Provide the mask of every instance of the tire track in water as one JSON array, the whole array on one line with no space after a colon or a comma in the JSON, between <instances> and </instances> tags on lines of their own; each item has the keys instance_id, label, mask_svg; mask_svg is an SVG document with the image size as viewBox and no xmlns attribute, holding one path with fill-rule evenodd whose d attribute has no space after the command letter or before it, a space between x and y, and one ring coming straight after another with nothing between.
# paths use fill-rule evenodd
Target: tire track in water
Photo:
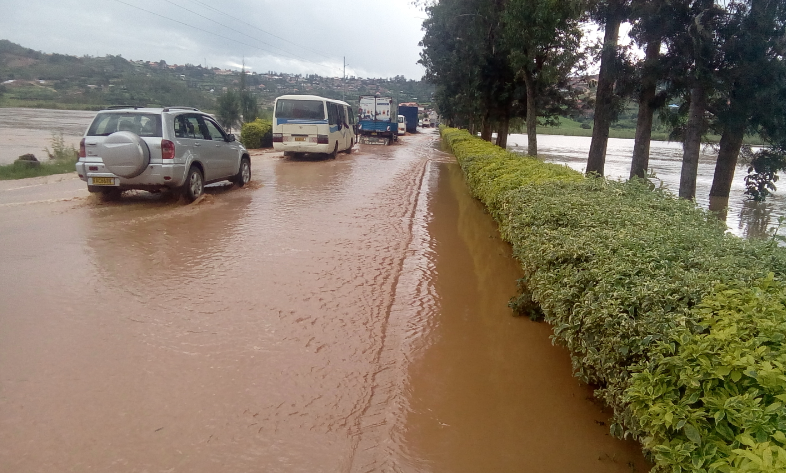
<instances>
[{"instance_id":1,"label":"tire track in water","mask_svg":"<svg viewBox=\"0 0 786 473\"><path fill-rule=\"evenodd\" d=\"M353 450L348 471L357 472L384 471L405 471L406 455L402 450L402 442L397 440L397 426L403 421L407 411L406 400L403 394L406 384L406 369L415 341L428 331L428 317L435 310L435 303L430 286L430 249L427 227L429 219L428 208L429 188L434 176L433 162L438 156L433 144L439 138L420 139L416 148L407 150L417 154L419 158L414 164L416 171L409 174L406 184L408 205L401 217L406 235L406 241L391 277L390 286L391 299L384 308L384 320L373 363L376 367L371 376L369 394L353 428Z\"/></svg>"}]
</instances>

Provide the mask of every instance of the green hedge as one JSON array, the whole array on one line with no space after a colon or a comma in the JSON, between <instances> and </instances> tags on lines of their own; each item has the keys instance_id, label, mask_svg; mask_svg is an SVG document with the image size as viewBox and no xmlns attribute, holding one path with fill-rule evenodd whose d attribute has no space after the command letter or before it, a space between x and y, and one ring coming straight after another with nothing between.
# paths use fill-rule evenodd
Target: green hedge
<instances>
[{"instance_id":1,"label":"green hedge","mask_svg":"<svg viewBox=\"0 0 786 473\"><path fill-rule=\"evenodd\" d=\"M626 398L646 434L644 446L653 452L658 464L677 467L683 471L786 471L786 408L786 309L786 285L769 277L752 286L736 283L719 287L691 311L698 324L694 327L679 326L670 337L650 351L650 359L639 373L635 373Z\"/></svg>"},{"instance_id":2,"label":"green hedge","mask_svg":"<svg viewBox=\"0 0 786 473\"><path fill-rule=\"evenodd\" d=\"M647 410L649 401L633 394L669 392L672 402L702 410L706 400L680 387L680 378L669 371L663 347L673 347L679 355L688 347L675 342L689 333L701 334L708 330L704 305L726 287L754 288L771 273L779 280L786 274L786 254L771 243L747 241L727 234L721 221L686 201L677 199L663 189L654 189L645 181L621 182L587 178L565 167L515 155L457 129L442 128L443 139L458 158L471 189L499 223L502 236L511 243L524 271L520 295L511 302L512 307L553 324L555 340L569 348L577 377L597 387L596 394L614 409L613 434L638 438L656 462L656 471L732 471L741 465L732 452L747 448L752 452L779 439L783 430L776 415L770 426L771 436L753 435L743 429L714 450L705 442L699 454L690 423L670 423L675 413L664 409ZM699 356L684 369L699 370L706 359ZM667 445L670 452L689 451L688 457L663 453ZM697 431L715 426L695 421ZM755 389L744 394L756 397Z\"/></svg>"},{"instance_id":3,"label":"green hedge","mask_svg":"<svg viewBox=\"0 0 786 473\"><path fill-rule=\"evenodd\" d=\"M248 149L256 149L270 147L272 146L272 123L258 118L254 121L243 124L241 128L241 143Z\"/></svg>"}]
</instances>

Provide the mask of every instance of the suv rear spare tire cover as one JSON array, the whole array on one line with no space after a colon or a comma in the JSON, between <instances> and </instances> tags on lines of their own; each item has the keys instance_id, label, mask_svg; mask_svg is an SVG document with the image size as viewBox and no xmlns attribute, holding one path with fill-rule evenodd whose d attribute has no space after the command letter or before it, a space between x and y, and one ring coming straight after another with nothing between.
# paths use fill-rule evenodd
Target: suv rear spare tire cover
<instances>
[{"instance_id":1,"label":"suv rear spare tire cover","mask_svg":"<svg viewBox=\"0 0 786 473\"><path fill-rule=\"evenodd\" d=\"M115 175L126 178L132 178L141 174L147 167L150 161L150 151L144 140L134 133L126 131L120 131L110 135L103 141L103 149L100 154L107 169Z\"/></svg>"}]
</instances>

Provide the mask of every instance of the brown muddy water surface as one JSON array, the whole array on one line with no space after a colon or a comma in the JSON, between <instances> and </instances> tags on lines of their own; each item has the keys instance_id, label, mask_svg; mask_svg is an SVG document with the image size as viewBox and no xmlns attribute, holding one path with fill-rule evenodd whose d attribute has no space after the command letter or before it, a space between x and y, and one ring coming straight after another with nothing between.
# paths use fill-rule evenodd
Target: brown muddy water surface
<instances>
[{"instance_id":1,"label":"brown muddy water surface","mask_svg":"<svg viewBox=\"0 0 786 473\"><path fill-rule=\"evenodd\" d=\"M78 149L80 140L97 112L89 111L57 110L17 108L0 108L0 165L11 163L23 154L32 153L40 160L45 160L48 156L44 148L52 149L52 136L62 134L66 146L72 146Z\"/></svg>"},{"instance_id":2,"label":"brown muddy water surface","mask_svg":"<svg viewBox=\"0 0 786 473\"><path fill-rule=\"evenodd\" d=\"M609 437L608 414L592 400L591 389L572 377L568 353L550 343L550 326L513 316L506 305L521 273L490 218L468 192L454 159L438 150L435 132L404 137L397 146L364 146L335 160L288 159L271 152L253 156L253 185L241 189L214 185L201 203L185 206L164 194L128 193L120 202L102 203L89 196L78 178L0 182L0 459L1 472L155 472L263 471L268 472L646 472L649 468L636 444Z\"/></svg>"}]
</instances>

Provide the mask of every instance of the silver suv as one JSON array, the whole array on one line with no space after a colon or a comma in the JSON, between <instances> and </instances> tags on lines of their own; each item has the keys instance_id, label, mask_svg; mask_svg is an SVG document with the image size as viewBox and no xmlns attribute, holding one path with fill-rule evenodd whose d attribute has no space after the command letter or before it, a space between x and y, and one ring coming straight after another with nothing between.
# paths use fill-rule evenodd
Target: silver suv
<instances>
[{"instance_id":1,"label":"silver suv","mask_svg":"<svg viewBox=\"0 0 786 473\"><path fill-rule=\"evenodd\" d=\"M181 192L189 202L197 199L203 192L205 184L229 179L241 187L251 179L250 157L246 149L236 140L234 135L226 133L211 116L194 108L176 107L160 108L113 107L97 114L81 141L76 169L80 178L87 182L88 191L116 197L124 190L139 189L154 191L166 188Z\"/></svg>"}]
</instances>

